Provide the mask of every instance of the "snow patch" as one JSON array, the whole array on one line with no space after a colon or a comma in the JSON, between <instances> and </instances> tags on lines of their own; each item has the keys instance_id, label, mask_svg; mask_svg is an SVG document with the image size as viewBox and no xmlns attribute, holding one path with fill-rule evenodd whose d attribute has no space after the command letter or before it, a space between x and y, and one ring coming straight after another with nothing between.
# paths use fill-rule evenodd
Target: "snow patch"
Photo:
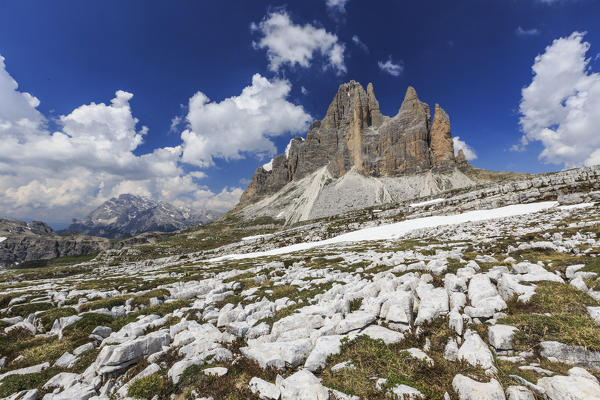
<instances>
[{"instance_id":1,"label":"snow patch","mask_svg":"<svg viewBox=\"0 0 600 400\"><path fill-rule=\"evenodd\" d=\"M348 242L383 240L394 240L409 232L419 229L428 228L433 228L444 225L453 225L471 222L510 217L538 212L557 206L559 202L553 201L512 205L494 209L471 211L460 214L425 217L402 221L397 223L362 229L337 236L326 240L296 244L266 251L243 254L233 254L210 259L210 262L225 260L232 260L272 256L296 252L333 244Z\"/></svg>"},{"instance_id":2,"label":"snow patch","mask_svg":"<svg viewBox=\"0 0 600 400\"><path fill-rule=\"evenodd\" d=\"M592 202L588 203L582 203L578 204L570 205L559 206L559 209L564 210L568 210L577 209L586 208L594 206L594 203L590 203Z\"/></svg>"},{"instance_id":3,"label":"snow patch","mask_svg":"<svg viewBox=\"0 0 600 400\"><path fill-rule=\"evenodd\" d=\"M273 159L272 159L267 163L262 166L262 168L266 171L272 171Z\"/></svg>"},{"instance_id":4,"label":"snow patch","mask_svg":"<svg viewBox=\"0 0 600 400\"><path fill-rule=\"evenodd\" d=\"M436 199L430 200L418 203L414 203L409 205L409 207L418 207L435 204L443 202L446 199L442 198L438 198Z\"/></svg>"},{"instance_id":5,"label":"snow patch","mask_svg":"<svg viewBox=\"0 0 600 400\"><path fill-rule=\"evenodd\" d=\"M294 139L290 140L286 147L285 152L286 158L289 158L289 153L291 146L292 143ZM303 141L304 141L304 138L299 138Z\"/></svg>"},{"instance_id":6,"label":"snow patch","mask_svg":"<svg viewBox=\"0 0 600 400\"><path fill-rule=\"evenodd\" d=\"M4 237L0 237L0 243L6 240L8 238Z\"/></svg>"}]
</instances>

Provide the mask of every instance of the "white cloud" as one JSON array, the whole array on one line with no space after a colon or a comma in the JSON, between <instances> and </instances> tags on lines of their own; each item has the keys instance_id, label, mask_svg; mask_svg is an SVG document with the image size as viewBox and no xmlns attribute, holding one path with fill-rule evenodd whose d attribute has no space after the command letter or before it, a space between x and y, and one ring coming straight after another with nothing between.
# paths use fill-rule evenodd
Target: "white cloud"
<instances>
[{"instance_id":1,"label":"white cloud","mask_svg":"<svg viewBox=\"0 0 600 400\"><path fill-rule=\"evenodd\" d=\"M266 49L269 62L269 69L277 73L282 66L287 64L291 67L298 65L305 68L310 67L315 53L320 53L325 60L324 68L331 68L338 74L346 73L346 67L344 61L344 44L338 41L338 37L322 28L318 28L310 24L300 25L293 23L286 11L277 11L268 14L259 24L251 23L251 30L258 32L262 35L261 39L252 45L257 49Z\"/></svg>"},{"instance_id":2,"label":"white cloud","mask_svg":"<svg viewBox=\"0 0 600 400\"><path fill-rule=\"evenodd\" d=\"M182 160L187 163L203 167L212 165L215 157L228 160L244 158L244 152L272 155L276 152L276 147L269 137L278 136L289 133L300 133L306 130L311 119L301 106L286 101L292 86L287 80L275 79L270 81L259 74L255 74L252 79L252 84L244 89L240 95L228 98L220 102L212 102L203 92L198 92L190 99L187 119L188 127L181 135L183 142L183 153Z\"/></svg>"},{"instance_id":3,"label":"white cloud","mask_svg":"<svg viewBox=\"0 0 600 400\"><path fill-rule=\"evenodd\" d=\"M27 92L22 92L18 91L18 84L6 70L4 61L5 59L0 54L0 105L0 134L4 135L8 130L14 135L21 137L35 132L37 128L45 123L45 118L36 108L39 104L39 100Z\"/></svg>"},{"instance_id":4,"label":"white cloud","mask_svg":"<svg viewBox=\"0 0 600 400\"><path fill-rule=\"evenodd\" d=\"M178 116L173 117L171 121L169 132L170 133L176 132L180 124L184 121L184 117L178 115Z\"/></svg>"},{"instance_id":5,"label":"white cloud","mask_svg":"<svg viewBox=\"0 0 600 400\"><path fill-rule=\"evenodd\" d=\"M330 9L337 12L344 13L346 4L349 0L326 0L326 6Z\"/></svg>"},{"instance_id":6,"label":"white cloud","mask_svg":"<svg viewBox=\"0 0 600 400\"><path fill-rule=\"evenodd\" d=\"M520 26L515 30L515 33L520 36L532 36L539 35L540 33L539 29L535 28L527 29L525 29Z\"/></svg>"},{"instance_id":7,"label":"white cloud","mask_svg":"<svg viewBox=\"0 0 600 400\"><path fill-rule=\"evenodd\" d=\"M307 89L303 86L301 86L301 92L303 95L307 95L309 93L308 89Z\"/></svg>"},{"instance_id":8,"label":"white cloud","mask_svg":"<svg viewBox=\"0 0 600 400\"><path fill-rule=\"evenodd\" d=\"M180 165L182 146L158 148L150 153L139 155L134 154L149 129L145 127L138 128L138 119L133 116L130 104L133 94L118 90L109 104L93 103L80 106L58 119L59 130L51 133L46 126L47 119L36 109L40 101L30 94L18 91L18 86L5 67L4 58L0 57L0 134L2 141L0 154L0 214L26 219L35 218L54 222L67 221L72 217L80 217L109 198L124 193L148 195L162 200L190 205L202 208L209 204L234 206L234 197L239 194L239 189L233 188L215 194L203 186L199 186L192 180L205 176L201 171L184 172Z\"/></svg>"},{"instance_id":9,"label":"white cloud","mask_svg":"<svg viewBox=\"0 0 600 400\"><path fill-rule=\"evenodd\" d=\"M404 69L404 65L403 65L402 61L395 63L392 60L391 56L389 56L388 60L384 62L382 61L378 61L378 66L380 70L393 76L397 76L401 75Z\"/></svg>"},{"instance_id":10,"label":"white cloud","mask_svg":"<svg viewBox=\"0 0 600 400\"><path fill-rule=\"evenodd\" d=\"M531 84L522 90L520 125L524 134L519 145L512 148L522 150L532 141L540 141L544 148L539 157L544 163L562 164L567 168L597 164L600 160L600 136L597 131L600 124L600 74L592 72L589 65L590 61L586 54L590 47L589 43L583 41L584 33L575 32L569 36L557 39L545 49L544 53L536 57L532 68L534 75Z\"/></svg>"},{"instance_id":11,"label":"white cloud","mask_svg":"<svg viewBox=\"0 0 600 400\"><path fill-rule=\"evenodd\" d=\"M369 51L368 47L357 35L353 35L352 38L352 42L358 47L364 51L368 53Z\"/></svg>"},{"instance_id":12,"label":"white cloud","mask_svg":"<svg viewBox=\"0 0 600 400\"><path fill-rule=\"evenodd\" d=\"M470 161L478 158L475 152L472 147L469 146L465 141L461 140L459 136L453 136L452 141L453 139L454 152L455 156L458 155L459 150L463 150L466 160Z\"/></svg>"}]
</instances>

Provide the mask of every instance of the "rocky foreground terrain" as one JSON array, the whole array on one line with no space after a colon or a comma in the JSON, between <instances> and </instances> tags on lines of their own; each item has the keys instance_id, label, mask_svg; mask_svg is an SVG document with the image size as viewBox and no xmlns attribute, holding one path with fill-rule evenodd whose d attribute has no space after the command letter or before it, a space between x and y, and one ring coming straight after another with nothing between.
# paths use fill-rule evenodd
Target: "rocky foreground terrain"
<instances>
[{"instance_id":1,"label":"rocky foreground terrain","mask_svg":"<svg viewBox=\"0 0 600 400\"><path fill-rule=\"evenodd\" d=\"M231 228L211 232L209 223L200 237L191 232L162 243L102 252L94 260L67 266L2 271L0 278L0 397L14 399L367 399L600 399L600 197L596 167L539 177L533 183L496 186L355 212L278 231L269 228L245 238L235 237Z\"/></svg>"}]
</instances>

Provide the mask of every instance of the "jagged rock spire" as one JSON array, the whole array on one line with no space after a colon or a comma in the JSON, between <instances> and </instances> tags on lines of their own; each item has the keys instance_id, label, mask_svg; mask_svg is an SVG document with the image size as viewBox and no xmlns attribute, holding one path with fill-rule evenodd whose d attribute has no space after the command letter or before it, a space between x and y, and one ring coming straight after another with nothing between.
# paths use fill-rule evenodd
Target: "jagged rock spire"
<instances>
[{"instance_id":1,"label":"jagged rock spire","mask_svg":"<svg viewBox=\"0 0 600 400\"><path fill-rule=\"evenodd\" d=\"M414 87L410 86L409 86L406 91L404 99L401 108L405 106L405 104L414 103L412 102L419 101L418 96Z\"/></svg>"},{"instance_id":2,"label":"jagged rock spire","mask_svg":"<svg viewBox=\"0 0 600 400\"><path fill-rule=\"evenodd\" d=\"M450 127L450 122L448 114L436 103L435 108L433 122L431 126L430 135L431 158L433 167L445 169L451 168L455 163L454 150Z\"/></svg>"},{"instance_id":3,"label":"jagged rock spire","mask_svg":"<svg viewBox=\"0 0 600 400\"><path fill-rule=\"evenodd\" d=\"M369 126L379 127L383 121L383 116L381 113L379 103L375 96L373 85L370 81L367 86L368 107L369 111Z\"/></svg>"}]
</instances>

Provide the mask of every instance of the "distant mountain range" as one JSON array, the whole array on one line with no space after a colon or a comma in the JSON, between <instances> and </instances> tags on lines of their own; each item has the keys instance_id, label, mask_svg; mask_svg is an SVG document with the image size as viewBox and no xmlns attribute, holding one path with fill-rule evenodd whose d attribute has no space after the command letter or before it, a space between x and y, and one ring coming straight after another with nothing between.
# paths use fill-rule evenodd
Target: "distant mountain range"
<instances>
[{"instance_id":1,"label":"distant mountain range","mask_svg":"<svg viewBox=\"0 0 600 400\"><path fill-rule=\"evenodd\" d=\"M79 220L74 220L62 233L78 233L109 238L124 238L138 235L142 233L152 231L169 232L206 223L218 217L221 214L211 211L195 212L187 208L181 208L165 202L154 200L150 198L128 194L122 194L118 197L112 198L101 205L84 218Z\"/></svg>"}]
</instances>

